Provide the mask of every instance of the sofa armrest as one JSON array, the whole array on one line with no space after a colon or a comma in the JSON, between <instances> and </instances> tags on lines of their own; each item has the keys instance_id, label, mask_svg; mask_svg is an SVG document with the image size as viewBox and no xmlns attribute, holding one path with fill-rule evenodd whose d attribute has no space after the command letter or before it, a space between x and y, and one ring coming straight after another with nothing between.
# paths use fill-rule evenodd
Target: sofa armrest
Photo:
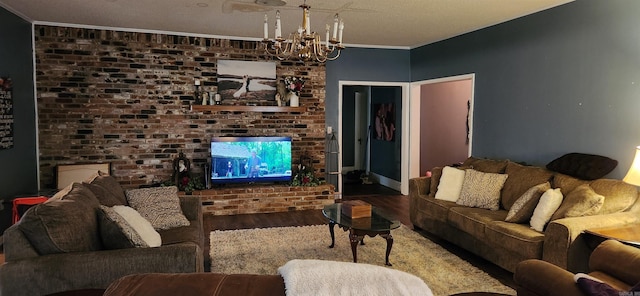
<instances>
[{"instance_id":1,"label":"sofa armrest","mask_svg":"<svg viewBox=\"0 0 640 296\"><path fill-rule=\"evenodd\" d=\"M5 242L12 242L3 244L4 256L5 261L9 261L27 258L35 257L39 256L38 252L34 248L24 234L19 228L19 224L14 224L5 230L3 237Z\"/></svg>"},{"instance_id":2,"label":"sofa armrest","mask_svg":"<svg viewBox=\"0 0 640 296\"><path fill-rule=\"evenodd\" d=\"M583 231L590 228L621 226L640 222L640 218L637 213L625 212L611 214L568 218L560 219L550 222L545 231L545 237L543 251L543 260L549 262L572 272L589 272L588 264L590 255L592 251L585 239Z\"/></svg>"},{"instance_id":3,"label":"sofa armrest","mask_svg":"<svg viewBox=\"0 0 640 296\"><path fill-rule=\"evenodd\" d=\"M201 201L199 196L190 195L180 197L180 205L184 215L190 221L202 220L203 213L202 208Z\"/></svg>"},{"instance_id":4,"label":"sofa armrest","mask_svg":"<svg viewBox=\"0 0 640 296\"><path fill-rule=\"evenodd\" d=\"M196 243L182 243L152 248L138 248L55 254L7 262L0 266L0 295L42 295L71 290L84 289L105 289L113 281L126 275L141 273L187 273L204 271L202 250Z\"/></svg>"},{"instance_id":5,"label":"sofa armrest","mask_svg":"<svg viewBox=\"0 0 640 296\"><path fill-rule=\"evenodd\" d=\"M517 295L549 295L582 296L583 294L579 288L575 283L573 278L573 274L563 269L545 261L534 259L528 259L517 264L514 274L514 280L516 284Z\"/></svg>"},{"instance_id":6,"label":"sofa armrest","mask_svg":"<svg viewBox=\"0 0 640 296\"><path fill-rule=\"evenodd\" d=\"M431 194L430 193L430 189L431 177L416 177L418 178L413 178L409 180L409 188L410 196L425 195Z\"/></svg>"}]
</instances>

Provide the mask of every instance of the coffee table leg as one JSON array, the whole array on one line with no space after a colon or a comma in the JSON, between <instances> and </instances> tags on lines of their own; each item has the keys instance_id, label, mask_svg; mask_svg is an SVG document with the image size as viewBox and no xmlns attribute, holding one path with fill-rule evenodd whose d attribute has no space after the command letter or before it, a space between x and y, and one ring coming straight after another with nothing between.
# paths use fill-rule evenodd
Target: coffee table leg
<instances>
[{"instance_id":1,"label":"coffee table leg","mask_svg":"<svg viewBox=\"0 0 640 296\"><path fill-rule=\"evenodd\" d=\"M352 230L351 230L349 235L352 252L353 258L353 262L356 263L357 263L357 249L358 243L365 237L363 236L359 236Z\"/></svg>"},{"instance_id":2,"label":"coffee table leg","mask_svg":"<svg viewBox=\"0 0 640 296\"><path fill-rule=\"evenodd\" d=\"M389 266L393 266L392 265L389 261L389 257L393 244L393 238L390 233L388 234L381 234L381 237L385 238L387 242L386 252L385 257L385 265Z\"/></svg>"},{"instance_id":3,"label":"coffee table leg","mask_svg":"<svg viewBox=\"0 0 640 296\"><path fill-rule=\"evenodd\" d=\"M334 230L335 222L331 221L329 223L329 228L331 239L331 246L330 244L329 248L334 248L335 244L335 239Z\"/></svg>"}]
</instances>

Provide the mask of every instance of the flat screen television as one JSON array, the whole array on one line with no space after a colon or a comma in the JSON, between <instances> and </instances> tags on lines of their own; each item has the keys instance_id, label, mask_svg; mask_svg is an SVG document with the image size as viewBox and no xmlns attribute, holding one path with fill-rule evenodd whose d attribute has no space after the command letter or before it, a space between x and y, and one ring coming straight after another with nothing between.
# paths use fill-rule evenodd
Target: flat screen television
<instances>
[{"instance_id":1,"label":"flat screen television","mask_svg":"<svg viewBox=\"0 0 640 296\"><path fill-rule=\"evenodd\" d=\"M211 184L268 182L291 182L292 174L291 168L292 164L291 137L213 137L211 140L210 150L211 156Z\"/></svg>"}]
</instances>

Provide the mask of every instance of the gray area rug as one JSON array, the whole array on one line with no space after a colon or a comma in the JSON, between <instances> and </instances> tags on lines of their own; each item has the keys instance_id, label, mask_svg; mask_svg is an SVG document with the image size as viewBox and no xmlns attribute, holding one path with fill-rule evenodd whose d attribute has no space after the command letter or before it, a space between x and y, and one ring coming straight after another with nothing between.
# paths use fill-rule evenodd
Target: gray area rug
<instances>
[{"instance_id":1,"label":"gray area rug","mask_svg":"<svg viewBox=\"0 0 640 296\"><path fill-rule=\"evenodd\" d=\"M331 242L327 224L313 226L287 227L224 231L215 231L210 233L211 249L211 272L224 273L277 274L278 267L293 259L315 259L351 262L353 260L347 232L336 226L336 246L332 249L328 248ZM411 273L423 279L435 295L447 295L466 292L491 292L515 295L515 291L509 287L504 285L486 273L408 228L403 226L391 232L394 242L390 256L391 268ZM386 241L379 236L373 238L365 237L365 245L358 246L358 262L383 266L386 247Z\"/></svg>"}]
</instances>

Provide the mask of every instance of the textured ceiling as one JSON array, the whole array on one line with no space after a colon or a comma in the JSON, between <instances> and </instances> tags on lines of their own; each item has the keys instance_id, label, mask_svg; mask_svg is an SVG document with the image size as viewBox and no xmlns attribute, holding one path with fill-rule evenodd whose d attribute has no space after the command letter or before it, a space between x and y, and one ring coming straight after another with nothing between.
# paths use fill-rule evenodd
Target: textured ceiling
<instances>
[{"instance_id":1,"label":"textured ceiling","mask_svg":"<svg viewBox=\"0 0 640 296\"><path fill-rule=\"evenodd\" d=\"M33 23L90 27L105 27L141 31L164 31L191 34L198 34L256 40L262 37L264 13L268 14L271 38L276 9L281 10L283 33L293 32L300 25L302 12L299 6L304 0L261 0L257 2L286 2L286 5L276 7L257 4L255 0L68 0L0 0L1 6ZM308 0L307 4L311 6L311 30L321 32L324 40L325 24L333 24L333 14L339 13L345 24L344 43L350 46L410 48L438 41L520 17L572 1L568 0L363 0L355 1L327 0Z\"/></svg>"}]
</instances>

